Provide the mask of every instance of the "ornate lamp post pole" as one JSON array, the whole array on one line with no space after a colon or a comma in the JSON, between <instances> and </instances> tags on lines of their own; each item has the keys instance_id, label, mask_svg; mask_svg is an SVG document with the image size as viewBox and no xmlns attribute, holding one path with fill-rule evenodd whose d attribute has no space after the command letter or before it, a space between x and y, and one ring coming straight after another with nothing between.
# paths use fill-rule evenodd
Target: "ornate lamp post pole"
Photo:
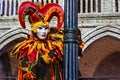
<instances>
[{"instance_id":1,"label":"ornate lamp post pole","mask_svg":"<svg viewBox=\"0 0 120 80\"><path fill-rule=\"evenodd\" d=\"M64 43L64 54L65 52L64 57L64 65L63 76L63 80L78 80L78 41L77 36L78 38L78 33L77 28L78 30L78 25L77 20L78 22L77 6L77 0L65 0L64 2L65 18L64 23L65 21L64 25L64 29L65 33L64 38L65 42Z\"/></svg>"}]
</instances>

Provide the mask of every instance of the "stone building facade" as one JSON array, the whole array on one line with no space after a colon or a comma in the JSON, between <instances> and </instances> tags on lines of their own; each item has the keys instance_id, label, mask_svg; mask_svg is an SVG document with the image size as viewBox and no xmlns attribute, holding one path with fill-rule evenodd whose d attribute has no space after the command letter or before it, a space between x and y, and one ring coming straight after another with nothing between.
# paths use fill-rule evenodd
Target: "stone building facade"
<instances>
[{"instance_id":1,"label":"stone building facade","mask_svg":"<svg viewBox=\"0 0 120 80\"><path fill-rule=\"evenodd\" d=\"M82 78L93 78L98 77L115 79L120 80L117 78L120 78L120 68L119 70L120 64L120 16L120 0L78 0L78 26L81 31L82 35L82 39L84 40L85 44L85 45L82 52L83 52L83 57L79 58L79 70ZM14 58L10 58L9 55L9 49L17 43L25 39L27 35L27 34L31 34L29 24L26 18L26 23L28 26L26 30L22 29L20 26L19 21L18 23L17 12L18 8L21 2L25 1L27 0L1 0L0 3L0 51L0 77L12 76L16 76L17 70L17 60ZM64 9L64 0L28 0L31 1L35 2L37 1L41 2L43 5L47 3L54 2L60 4ZM56 21L55 17L52 22L50 23L55 25L56 24L55 19Z\"/></svg>"}]
</instances>

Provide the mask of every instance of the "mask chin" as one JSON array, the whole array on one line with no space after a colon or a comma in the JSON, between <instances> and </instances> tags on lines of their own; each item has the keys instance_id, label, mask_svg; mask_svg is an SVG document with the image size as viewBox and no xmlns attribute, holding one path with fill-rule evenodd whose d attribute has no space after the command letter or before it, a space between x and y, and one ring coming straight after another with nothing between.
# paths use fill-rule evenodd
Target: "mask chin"
<instances>
[{"instance_id":1,"label":"mask chin","mask_svg":"<svg viewBox=\"0 0 120 80\"><path fill-rule=\"evenodd\" d=\"M48 37L42 37L37 35L37 36L40 40L44 40Z\"/></svg>"},{"instance_id":2,"label":"mask chin","mask_svg":"<svg viewBox=\"0 0 120 80\"><path fill-rule=\"evenodd\" d=\"M40 35L42 34L36 34L38 39L42 40L46 40L48 38L48 34L45 36Z\"/></svg>"},{"instance_id":3,"label":"mask chin","mask_svg":"<svg viewBox=\"0 0 120 80\"><path fill-rule=\"evenodd\" d=\"M46 40L47 36L44 38L43 38L39 36L38 35L38 34L33 31L32 30L32 35L37 38L41 40Z\"/></svg>"}]
</instances>

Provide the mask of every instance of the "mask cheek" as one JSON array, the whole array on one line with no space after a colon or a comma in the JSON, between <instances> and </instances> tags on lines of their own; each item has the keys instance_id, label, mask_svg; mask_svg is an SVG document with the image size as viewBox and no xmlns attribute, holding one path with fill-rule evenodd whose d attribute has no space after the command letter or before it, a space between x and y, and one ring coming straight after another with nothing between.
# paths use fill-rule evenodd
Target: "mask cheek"
<instances>
[{"instance_id":1,"label":"mask cheek","mask_svg":"<svg viewBox=\"0 0 120 80\"><path fill-rule=\"evenodd\" d=\"M40 34L37 34L38 38L42 40L46 39L47 37L47 35L43 36L40 32Z\"/></svg>"},{"instance_id":2,"label":"mask cheek","mask_svg":"<svg viewBox=\"0 0 120 80\"><path fill-rule=\"evenodd\" d=\"M48 30L47 29L45 33L46 33L47 36L48 34Z\"/></svg>"},{"instance_id":3,"label":"mask cheek","mask_svg":"<svg viewBox=\"0 0 120 80\"><path fill-rule=\"evenodd\" d=\"M41 36L38 32L37 34L38 38L41 38Z\"/></svg>"}]
</instances>

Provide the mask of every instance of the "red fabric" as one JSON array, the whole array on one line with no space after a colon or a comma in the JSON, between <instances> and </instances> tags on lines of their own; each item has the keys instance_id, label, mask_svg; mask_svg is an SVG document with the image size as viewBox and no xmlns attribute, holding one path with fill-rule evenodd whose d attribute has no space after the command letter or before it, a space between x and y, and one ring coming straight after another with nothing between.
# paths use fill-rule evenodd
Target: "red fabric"
<instances>
[{"instance_id":1,"label":"red fabric","mask_svg":"<svg viewBox=\"0 0 120 80\"><path fill-rule=\"evenodd\" d=\"M31 53L28 54L28 58L30 62L33 62L36 58L36 52L34 48Z\"/></svg>"},{"instance_id":2,"label":"red fabric","mask_svg":"<svg viewBox=\"0 0 120 80\"><path fill-rule=\"evenodd\" d=\"M57 54L57 58L60 59L62 56L61 52L57 46L53 46L52 49L53 47L53 51L54 49Z\"/></svg>"},{"instance_id":3,"label":"red fabric","mask_svg":"<svg viewBox=\"0 0 120 80\"><path fill-rule=\"evenodd\" d=\"M23 49L21 47L20 52L20 58L19 56L20 59L28 54L28 50L29 48L28 47Z\"/></svg>"},{"instance_id":4,"label":"red fabric","mask_svg":"<svg viewBox=\"0 0 120 80\"><path fill-rule=\"evenodd\" d=\"M62 56L60 50L56 49L55 51L57 54L58 59L60 59Z\"/></svg>"},{"instance_id":5,"label":"red fabric","mask_svg":"<svg viewBox=\"0 0 120 80\"><path fill-rule=\"evenodd\" d=\"M19 19L20 23L23 28L26 28L25 23L25 19L26 15L29 15L27 14L31 15L35 13L32 9L29 9L28 11L28 7L31 7L37 11L38 11L38 7L33 3L28 1L24 2L20 5L18 12ZM25 11L26 11L26 12L25 13ZM35 19L36 19L36 18L35 17Z\"/></svg>"},{"instance_id":6,"label":"red fabric","mask_svg":"<svg viewBox=\"0 0 120 80\"><path fill-rule=\"evenodd\" d=\"M41 15L43 18L48 19L44 21L50 22L50 21L54 15L55 16L58 18L57 29L60 29L62 25L64 18L64 12L62 8L62 7L57 4L53 3L46 4L45 6L40 8L41 7L38 7L35 3L27 1L25 2L23 2L20 6L18 12L19 21L20 23L23 28L26 28L25 23L25 18L28 14L31 18L33 24L34 23L42 20L35 14L35 12L39 12L37 14ZM49 18L44 18L47 16Z\"/></svg>"},{"instance_id":7,"label":"red fabric","mask_svg":"<svg viewBox=\"0 0 120 80\"><path fill-rule=\"evenodd\" d=\"M23 80L23 74L21 69L18 69L18 80Z\"/></svg>"}]
</instances>

